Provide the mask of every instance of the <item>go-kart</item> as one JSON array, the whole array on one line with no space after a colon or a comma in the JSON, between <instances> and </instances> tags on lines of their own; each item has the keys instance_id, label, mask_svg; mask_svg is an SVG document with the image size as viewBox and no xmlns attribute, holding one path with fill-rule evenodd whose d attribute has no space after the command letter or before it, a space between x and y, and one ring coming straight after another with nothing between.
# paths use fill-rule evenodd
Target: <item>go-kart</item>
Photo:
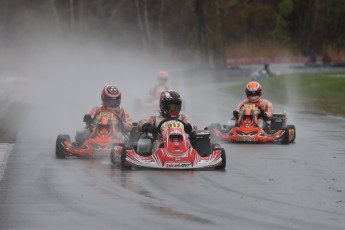
<instances>
[{"instance_id":1,"label":"go-kart","mask_svg":"<svg viewBox=\"0 0 345 230\"><path fill-rule=\"evenodd\" d=\"M270 126L265 126L265 122L260 118L260 109L254 104L246 104L243 108L239 113L239 116L234 126L226 125L222 125L218 123L214 123L205 129L210 130L212 139L221 141L241 143L241 142L254 143L272 143L279 142L277 143L287 144L291 143L295 141L296 133L295 126L286 124L287 120L286 113L276 113L272 114L270 121Z\"/></svg>"},{"instance_id":2,"label":"go-kart","mask_svg":"<svg viewBox=\"0 0 345 230\"><path fill-rule=\"evenodd\" d=\"M106 112L102 112L100 122L94 126L92 125L82 131L77 131L74 142L71 142L71 137L67 134L61 134L57 136L56 143L56 158L65 158L70 156L81 157L91 157L109 155L114 145L119 146L116 148L123 148L127 142L128 138L127 134L121 133L118 127L114 125L110 118L112 113Z\"/></svg>"},{"instance_id":3,"label":"go-kart","mask_svg":"<svg viewBox=\"0 0 345 230\"><path fill-rule=\"evenodd\" d=\"M209 131L205 130L198 131L197 134L189 136L184 130L184 126L183 122L176 120L166 120L159 124L158 129L163 137L163 141L158 148L152 147L153 143L153 139L152 135L144 132L137 132L138 140L133 142L133 144L129 147L124 148L120 152L118 148L113 148L111 152L111 161L114 165L120 163L123 168L139 167L161 169L171 169L175 170L209 168L224 169L226 165L226 159L225 150L218 144L211 144Z\"/></svg>"},{"instance_id":4,"label":"go-kart","mask_svg":"<svg viewBox=\"0 0 345 230\"><path fill-rule=\"evenodd\" d=\"M276 72L270 72L270 74L267 70L263 69L260 69L254 72L250 75L250 80L258 80L264 78L266 78L274 76L278 76L280 74Z\"/></svg>"}]
</instances>

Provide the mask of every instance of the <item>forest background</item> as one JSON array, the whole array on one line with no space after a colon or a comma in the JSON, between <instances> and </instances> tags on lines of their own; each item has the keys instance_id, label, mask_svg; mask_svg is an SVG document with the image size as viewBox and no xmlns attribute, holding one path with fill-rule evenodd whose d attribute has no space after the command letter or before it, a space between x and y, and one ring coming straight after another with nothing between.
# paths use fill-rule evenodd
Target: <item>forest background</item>
<instances>
[{"instance_id":1,"label":"forest background","mask_svg":"<svg viewBox=\"0 0 345 230\"><path fill-rule=\"evenodd\" d=\"M49 40L70 39L79 43L86 43L93 40L116 45L124 48L129 47L136 50L156 55L170 55L189 60L197 60L211 68L226 68L226 59L233 58L268 56L282 56L301 55L306 56L313 52L321 55L328 53L332 56L343 55L345 51L344 47L345 35L345 0L191 0L29 0L0 0L0 52L5 55L9 49L24 48L28 38L38 41Z\"/></svg>"}]
</instances>

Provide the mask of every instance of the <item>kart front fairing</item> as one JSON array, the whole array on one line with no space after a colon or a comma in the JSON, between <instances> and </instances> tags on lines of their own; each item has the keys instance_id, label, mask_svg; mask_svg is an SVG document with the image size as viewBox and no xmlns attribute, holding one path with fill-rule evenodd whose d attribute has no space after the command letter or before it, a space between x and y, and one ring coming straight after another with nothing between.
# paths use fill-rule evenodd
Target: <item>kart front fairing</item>
<instances>
[{"instance_id":1,"label":"kart front fairing","mask_svg":"<svg viewBox=\"0 0 345 230\"><path fill-rule=\"evenodd\" d=\"M93 130L89 137L84 139L81 141L71 142L67 140L63 140L62 146L67 154L71 156L81 156L79 157L89 156L109 154L114 144L123 144L125 139L126 139L124 135L116 129L109 118L102 118L100 122ZM88 130L84 130L84 132L88 132ZM78 133L83 133L82 131ZM78 139L76 136L76 140Z\"/></svg>"},{"instance_id":2,"label":"kart front fairing","mask_svg":"<svg viewBox=\"0 0 345 230\"><path fill-rule=\"evenodd\" d=\"M190 144L188 136L184 131L184 127L182 122L172 120L164 123L160 128L160 130L163 136L163 143L161 148L153 149L152 155L146 156L142 155L134 149L130 149L126 150L125 164L129 166L135 166L151 168L170 169L191 169L212 167L216 167L222 163L221 153L222 154L220 149L213 150L211 154L202 158L195 149Z\"/></svg>"}]
</instances>

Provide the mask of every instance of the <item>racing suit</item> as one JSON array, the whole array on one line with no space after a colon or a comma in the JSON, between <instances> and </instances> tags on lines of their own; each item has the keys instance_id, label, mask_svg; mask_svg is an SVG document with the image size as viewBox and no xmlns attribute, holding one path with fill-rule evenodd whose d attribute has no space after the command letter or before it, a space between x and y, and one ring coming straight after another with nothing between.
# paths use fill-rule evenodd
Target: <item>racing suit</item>
<instances>
[{"instance_id":1,"label":"racing suit","mask_svg":"<svg viewBox=\"0 0 345 230\"><path fill-rule=\"evenodd\" d=\"M180 114L179 115L177 118L168 118L159 114L161 115L155 116L150 116L147 118L139 121L138 124L138 131L143 132L143 126L147 124L153 125L157 127L162 121L175 120L179 120L183 122L185 124L189 124L192 128L190 134L196 134L197 132L197 126L194 125L190 117L186 115ZM156 135L154 135L155 141L154 139L153 146L153 153L163 142L163 138L161 134L159 133Z\"/></svg>"},{"instance_id":2,"label":"racing suit","mask_svg":"<svg viewBox=\"0 0 345 230\"><path fill-rule=\"evenodd\" d=\"M117 138L121 138L124 142L126 138L124 135L131 131L132 127L133 129L132 119L127 109L120 107L120 106L113 110L108 109L103 107L95 107L91 110L89 114L85 115L84 120L87 125L87 129L88 127L91 133L93 128L93 127L98 124L101 120L101 119L105 117L110 118L111 121L113 125L113 132ZM85 116L89 116L90 120L85 120Z\"/></svg>"},{"instance_id":3,"label":"racing suit","mask_svg":"<svg viewBox=\"0 0 345 230\"><path fill-rule=\"evenodd\" d=\"M267 132L270 132L270 120L272 116L273 106L273 104L269 101L265 99L261 99L254 103L249 101L249 100L246 99L241 102L238 105L235 110L238 112L243 108L245 104L254 104L258 107L264 112L263 114L264 116L260 118L258 122L260 127L263 128L265 127ZM265 125L264 123L265 121Z\"/></svg>"}]
</instances>

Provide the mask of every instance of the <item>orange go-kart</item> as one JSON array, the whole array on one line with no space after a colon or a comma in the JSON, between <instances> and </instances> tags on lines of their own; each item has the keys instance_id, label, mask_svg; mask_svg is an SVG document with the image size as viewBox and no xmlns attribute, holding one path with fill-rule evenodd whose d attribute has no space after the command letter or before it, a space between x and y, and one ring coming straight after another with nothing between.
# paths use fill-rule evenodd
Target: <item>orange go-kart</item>
<instances>
[{"instance_id":1,"label":"orange go-kart","mask_svg":"<svg viewBox=\"0 0 345 230\"><path fill-rule=\"evenodd\" d=\"M104 114L101 114L101 118L100 122L96 125L91 125L87 128L82 131L77 132L75 138L75 142L71 142L71 138L68 134L64 134L58 135L56 142L56 158L65 158L70 156L83 157L89 157L100 156L104 155L109 156L110 153L113 146L119 146L116 148L120 148L124 147L128 139L127 135L120 132L119 128L114 125L110 118L111 113L104 112Z\"/></svg>"},{"instance_id":2,"label":"orange go-kart","mask_svg":"<svg viewBox=\"0 0 345 230\"><path fill-rule=\"evenodd\" d=\"M295 125L286 125L287 118L285 113L277 113L273 114L270 120L270 127L266 127L262 119L260 119L260 108L253 104L247 104L240 112L240 114L234 126L222 125L218 123L214 123L206 128L210 130L212 138L216 140L221 140L223 141L241 143L241 142L254 143L271 143L278 142L283 144L287 144L291 143L295 141L296 134Z\"/></svg>"}]
</instances>

